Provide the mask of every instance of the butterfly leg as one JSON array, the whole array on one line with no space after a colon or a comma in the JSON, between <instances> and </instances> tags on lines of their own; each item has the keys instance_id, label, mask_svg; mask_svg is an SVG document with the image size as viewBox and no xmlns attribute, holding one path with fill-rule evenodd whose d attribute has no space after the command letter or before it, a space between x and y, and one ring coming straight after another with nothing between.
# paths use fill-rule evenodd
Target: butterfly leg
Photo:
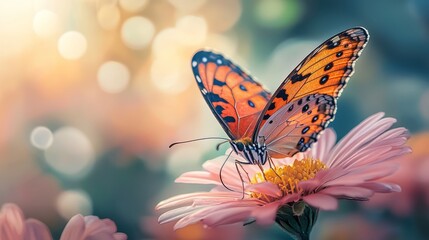
<instances>
[{"instance_id":1,"label":"butterfly leg","mask_svg":"<svg viewBox=\"0 0 429 240\"><path fill-rule=\"evenodd\" d=\"M241 168L246 174L250 182L250 178L247 171L245 170L243 166L241 165L244 163L237 160L235 160L235 164L236 170L239 175L240 179L242 183L242 199L244 199L245 193L245 189L243 175L242 177L241 172L238 166L242 167Z\"/></svg>"},{"instance_id":2,"label":"butterfly leg","mask_svg":"<svg viewBox=\"0 0 429 240\"><path fill-rule=\"evenodd\" d=\"M219 171L219 174L220 180L223 186L227 189L231 191L237 192L236 191L226 186L226 185L223 180L222 176L222 172L225 165L230 156L231 156L232 152L232 150L230 153L223 163Z\"/></svg>"}]
</instances>

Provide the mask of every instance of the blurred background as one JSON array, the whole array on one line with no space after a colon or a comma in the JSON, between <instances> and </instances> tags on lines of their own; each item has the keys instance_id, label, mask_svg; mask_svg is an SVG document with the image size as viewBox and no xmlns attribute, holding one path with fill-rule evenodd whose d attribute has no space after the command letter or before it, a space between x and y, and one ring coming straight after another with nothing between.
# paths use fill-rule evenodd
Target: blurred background
<instances>
[{"instance_id":1,"label":"blurred background","mask_svg":"<svg viewBox=\"0 0 429 240\"><path fill-rule=\"evenodd\" d=\"M276 226L263 228L253 224L246 227L232 226L209 231L197 224L173 233L172 224L158 225L154 207L159 201L178 194L202 189L197 187L173 183L174 179L185 171L201 169L201 163L223 153L226 146L216 153L214 141L198 142L168 149L168 145L175 141L211 136L226 136L196 88L189 60L198 49L209 48L221 52L246 69L273 92L289 72L312 50L329 37L350 27L365 26L372 36L356 66L356 71L340 99L336 119L331 125L340 137L369 115L381 111L398 120L397 126L407 127L412 135L410 143L415 149L413 154L401 159L402 169L391 179L404 187L402 193L377 197L368 203L342 202L339 211L321 213L312 235L316 239L425 239L429 232L429 76L429 2L425 0L370 1L250 0L152 0L0 0L0 194L0 203L14 202L22 208L26 216L36 218L48 224L55 238L59 236L67 220L76 213L114 219L119 229L133 239L285 239L285 234Z\"/></svg>"}]
</instances>

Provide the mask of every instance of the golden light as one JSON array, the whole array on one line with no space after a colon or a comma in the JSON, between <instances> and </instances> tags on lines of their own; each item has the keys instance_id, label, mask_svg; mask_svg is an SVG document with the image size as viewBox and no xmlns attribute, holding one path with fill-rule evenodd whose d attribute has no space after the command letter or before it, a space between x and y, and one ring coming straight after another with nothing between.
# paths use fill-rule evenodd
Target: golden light
<instances>
[{"instance_id":1,"label":"golden light","mask_svg":"<svg viewBox=\"0 0 429 240\"><path fill-rule=\"evenodd\" d=\"M169 0L169 1L178 11L183 12L192 12L197 10L203 6L205 4L206 0L191 0L193 1L185 0Z\"/></svg>"},{"instance_id":2,"label":"golden light","mask_svg":"<svg viewBox=\"0 0 429 240\"><path fill-rule=\"evenodd\" d=\"M132 12L137 12L141 10L146 6L149 1L147 0L119 0L119 3L122 8L127 11Z\"/></svg>"},{"instance_id":3,"label":"golden light","mask_svg":"<svg viewBox=\"0 0 429 240\"><path fill-rule=\"evenodd\" d=\"M185 16L177 20L176 24L176 28L180 33L180 37L179 39L183 45L197 45L202 43L206 38L208 30L206 21L204 18L195 16Z\"/></svg>"},{"instance_id":4,"label":"golden light","mask_svg":"<svg viewBox=\"0 0 429 240\"><path fill-rule=\"evenodd\" d=\"M33 19L33 29L36 34L40 37L44 38L48 38L53 36L58 33L59 29L59 20L57 14L48 10L44 9L45 10L41 10L36 13Z\"/></svg>"},{"instance_id":5,"label":"golden light","mask_svg":"<svg viewBox=\"0 0 429 240\"><path fill-rule=\"evenodd\" d=\"M75 31L69 31L63 34L62 34L58 41L58 50L61 56L66 59L72 60L76 60L82 57L85 53L87 49L87 41L85 37L82 33Z\"/></svg>"},{"instance_id":6,"label":"golden light","mask_svg":"<svg viewBox=\"0 0 429 240\"><path fill-rule=\"evenodd\" d=\"M120 19L120 12L119 8L115 5L111 4L104 4L99 10L97 16L98 21L101 27L106 30L110 30L114 29L118 26Z\"/></svg>"},{"instance_id":7,"label":"golden light","mask_svg":"<svg viewBox=\"0 0 429 240\"><path fill-rule=\"evenodd\" d=\"M150 72L151 74L151 80L154 85L161 91L167 93L175 94L180 93L187 89L190 85L192 78L190 74L190 67L186 58L185 59L178 57L172 57L170 58L158 58L153 61Z\"/></svg>"},{"instance_id":8,"label":"golden light","mask_svg":"<svg viewBox=\"0 0 429 240\"><path fill-rule=\"evenodd\" d=\"M139 16L135 16L137 17L132 17L126 20L122 26L121 32L121 36L122 40L126 46L132 49L136 49L137 50L142 49L149 45L155 33L155 27L153 23L149 19Z\"/></svg>"},{"instance_id":9,"label":"golden light","mask_svg":"<svg viewBox=\"0 0 429 240\"><path fill-rule=\"evenodd\" d=\"M61 193L58 197L56 203L56 207L58 212L60 216L67 220L77 214L88 215L92 215L92 202L90 196L86 192L79 190L69 190Z\"/></svg>"},{"instance_id":10,"label":"golden light","mask_svg":"<svg viewBox=\"0 0 429 240\"><path fill-rule=\"evenodd\" d=\"M118 93L126 89L129 83L130 77L130 73L128 69L124 64L114 61L110 61L103 63L100 67L98 71L97 78L100 88L104 91L108 93Z\"/></svg>"}]
</instances>

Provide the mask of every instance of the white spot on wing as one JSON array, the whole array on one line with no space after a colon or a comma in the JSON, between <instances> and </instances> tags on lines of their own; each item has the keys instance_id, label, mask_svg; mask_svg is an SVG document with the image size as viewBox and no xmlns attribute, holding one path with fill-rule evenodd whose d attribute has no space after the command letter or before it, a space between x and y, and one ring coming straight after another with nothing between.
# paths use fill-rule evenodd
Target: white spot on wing
<instances>
[{"instance_id":1,"label":"white spot on wing","mask_svg":"<svg viewBox=\"0 0 429 240\"><path fill-rule=\"evenodd\" d=\"M192 66L195 67L196 67L197 63L196 61L192 61Z\"/></svg>"},{"instance_id":2,"label":"white spot on wing","mask_svg":"<svg viewBox=\"0 0 429 240\"><path fill-rule=\"evenodd\" d=\"M217 61L217 64L222 64L222 62L219 58Z\"/></svg>"},{"instance_id":3,"label":"white spot on wing","mask_svg":"<svg viewBox=\"0 0 429 240\"><path fill-rule=\"evenodd\" d=\"M203 95L206 95L207 94L207 90L206 89L202 89L201 91Z\"/></svg>"},{"instance_id":4,"label":"white spot on wing","mask_svg":"<svg viewBox=\"0 0 429 240\"><path fill-rule=\"evenodd\" d=\"M205 57L203 57L202 60L203 62L207 62L207 58Z\"/></svg>"},{"instance_id":5,"label":"white spot on wing","mask_svg":"<svg viewBox=\"0 0 429 240\"><path fill-rule=\"evenodd\" d=\"M196 79L198 83L201 83L202 82L200 77L197 75L196 74Z\"/></svg>"}]
</instances>

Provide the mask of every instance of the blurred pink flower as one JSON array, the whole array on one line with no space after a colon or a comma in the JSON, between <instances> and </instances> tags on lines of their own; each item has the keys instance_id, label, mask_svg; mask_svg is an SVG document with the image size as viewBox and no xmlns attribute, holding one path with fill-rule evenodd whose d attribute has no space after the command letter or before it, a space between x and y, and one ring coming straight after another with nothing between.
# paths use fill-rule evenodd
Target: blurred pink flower
<instances>
[{"instance_id":1,"label":"blurred pink flower","mask_svg":"<svg viewBox=\"0 0 429 240\"><path fill-rule=\"evenodd\" d=\"M414 150L411 154L405 155L397 160L400 168L396 173L383 179L385 181L394 181L401 185L403 191L400 193L394 193L390 196L382 195L376 195L370 202L365 202L364 206L371 209L374 208L388 208L395 214L399 216L407 216L413 214L415 210L417 211L421 211L429 206L429 178L427 173L429 172L429 150L428 146L429 142L429 133L419 133L421 134L412 135L407 144Z\"/></svg>"},{"instance_id":2,"label":"blurred pink flower","mask_svg":"<svg viewBox=\"0 0 429 240\"><path fill-rule=\"evenodd\" d=\"M52 237L46 225L38 220L32 219L25 219L22 210L17 205L8 203L3 205L0 212L0 240L50 240ZM118 233L114 222L108 219L100 219L95 216L90 216L74 215L67 224L61 236L60 240L126 240L127 236L122 233Z\"/></svg>"},{"instance_id":3,"label":"blurred pink flower","mask_svg":"<svg viewBox=\"0 0 429 240\"><path fill-rule=\"evenodd\" d=\"M41 222L37 220L33 219L25 219L22 211L17 205L8 203L2 206L0 213L0 240L18 240L22 239L29 240L41 240L39 239L47 240L52 239L51 235L47 227Z\"/></svg>"},{"instance_id":4,"label":"blurred pink flower","mask_svg":"<svg viewBox=\"0 0 429 240\"><path fill-rule=\"evenodd\" d=\"M275 220L279 223L279 214L285 214L287 209L292 209L293 215L300 216L308 205L317 209L328 210L335 210L338 206L338 199L368 200L375 192L387 193L401 191L398 185L379 181L380 178L390 175L397 169L397 164L389 161L411 151L405 145L408 135L406 128L398 128L390 129L396 120L392 118L383 118L384 113L378 113L366 119L352 130L341 140L336 144L336 136L333 130L327 129L312 149L304 153L300 153L291 158L275 159L276 168L264 167L264 174L259 170L258 166L250 165L242 165L246 172L242 171L245 188L243 197L242 183L233 163L228 162L222 172L222 179L226 185L234 191L227 190L220 181L220 168L225 158L224 156L208 161L202 165L205 171L186 172L175 181L182 183L213 184L217 185L210 192L199 192L175 196L159 203L156 209L174 208L159 216L159 223L165 223L177 221L173 229L178 229L200 221L207 227L215 227L221 225L253 221L263 225L272 224ZM231 159L240 159L234 152Z\"/></svg>"},{"instance_id":5,"label":"blurred pink flower","mask_svg":"<svg viewBox=\"0 0 429 240\"><path fill-rule=\"evenodd\" d=\"M67 224L61 236L60 240L126 240L127 236L123 233L116 233L117 229L115 223L109 219L100 219L95 216L83 216L79 214L71 218Z\"/></svg>"}]
</instances>

